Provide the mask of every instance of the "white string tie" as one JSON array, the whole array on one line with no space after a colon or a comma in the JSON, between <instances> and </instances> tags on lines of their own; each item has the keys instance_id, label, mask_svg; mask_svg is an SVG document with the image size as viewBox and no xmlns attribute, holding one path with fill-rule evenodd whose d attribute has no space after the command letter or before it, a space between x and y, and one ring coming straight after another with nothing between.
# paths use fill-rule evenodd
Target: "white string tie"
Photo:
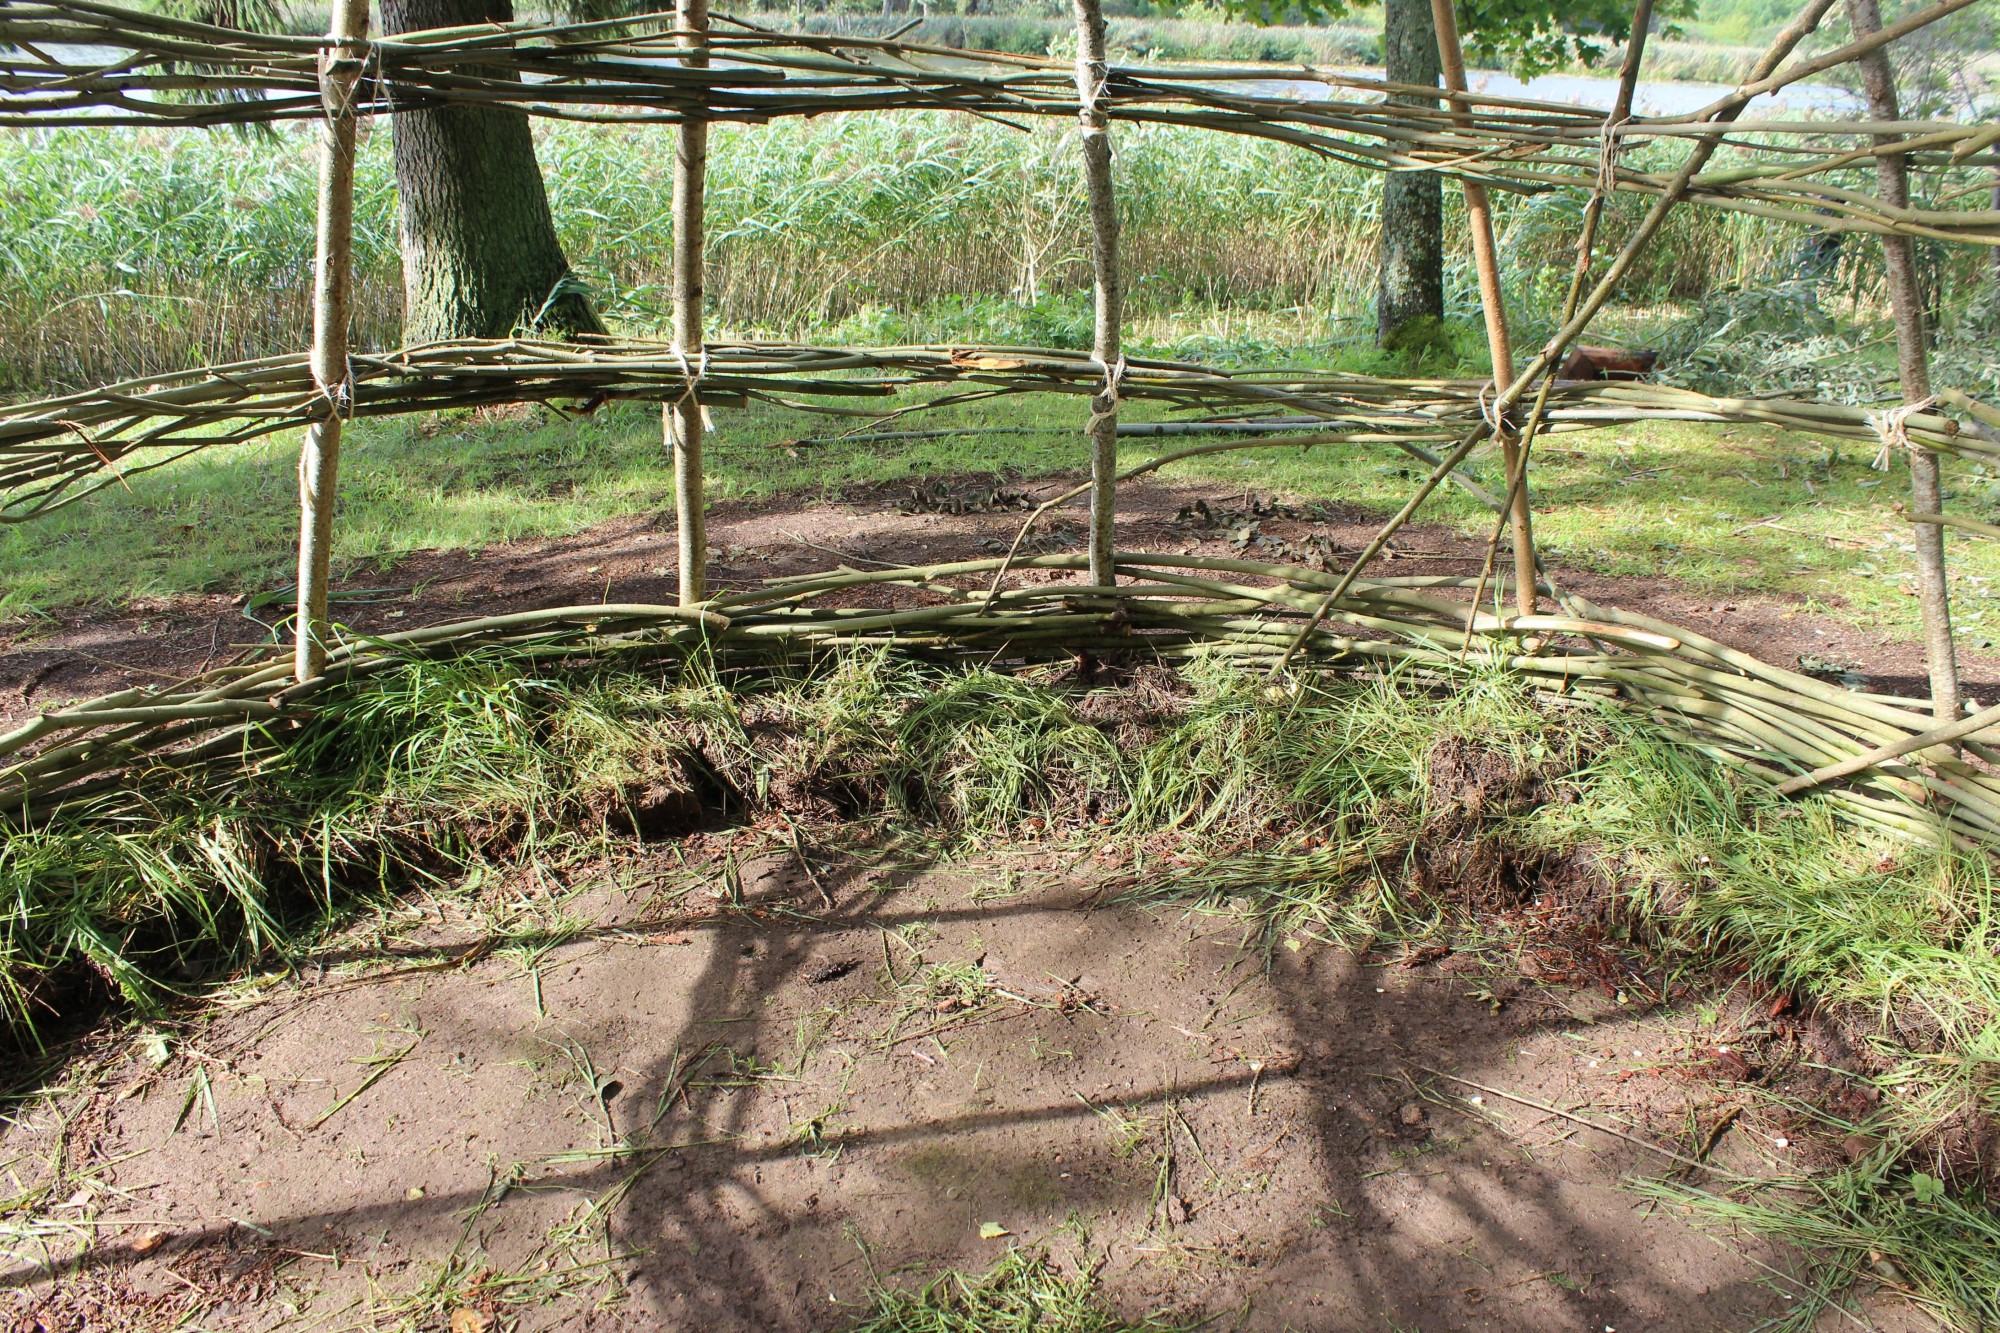
<instances>
[{"instance_id":1,"label":"white string tie","mask_svg":"<svg viewBox=\"0 0 2000 1333\"><path fill-rule=\"evenodd\" d=\"M1909 418L1930 408L1936 401L1934 396L1928 396L1920 400L1895 407L1878 414L1868 414L1867 421L1883 442L1869 466L1876 472L1888 472L1893 454L1901 451L1913 451L1920 447L1909 436L1907 426Z\"/></svg>"},{"instance_id":2,"label":"white string tie","mask_svg":"<svg viewBox=\"0 0 2000 1333\"><path fill-rule=\"evenodd\" d=\"M1128 368L1128 363L1122 352L1116 362L1108 367L1094 356L1091 363L1104 372L1103 387L1094 399L1088 430L1095 427L1101 421L1115 417L1120 401L1120 384Z\"/></svg>"}]
</instances>

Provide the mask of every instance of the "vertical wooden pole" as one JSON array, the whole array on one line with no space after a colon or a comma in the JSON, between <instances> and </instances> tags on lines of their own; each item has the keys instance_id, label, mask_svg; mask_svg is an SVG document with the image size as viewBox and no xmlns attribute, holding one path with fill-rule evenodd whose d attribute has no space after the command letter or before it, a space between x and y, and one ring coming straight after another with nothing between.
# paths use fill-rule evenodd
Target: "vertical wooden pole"
<instances>
[{"instance_id":1,"label":"vertical wooden pole","mask_svg":"<svg viewBox=\"0 0 2000 1333\"><path fill-rule=\"evenodd\" d=\"M672 269L672 345L688 367L683 396L663 407L663 424L674 466L680 603L686 605L705 600L707 551L703 473L704 412L696 394L696 376L704 343L704 206L708 127L705 120L691 116L677 130L672 195L673 258ZM708 0L678 0L679 41L691 53L681 58L688 67L706 67L709 24Z\"/></svg>"},{"instance_id":2,"label":"vertical wooden pole","mask_svg":"<svg viewBox=\"0 0 2000 1333\"><path fill-rule=\"evenodd\" d=\"M1919 596L1935 717L1944 724L1958 720L1960 691L1951 624L1942 525L1921 523L1913 525ZM1897 343L1900 381L1905 404L1924 403L1931 398L1923 302L1910 238L1887 233L1881 237ZM1886 51L1879 46L1857 60L1872 119L1886 121L1901 119L1893 74ZM1942 513L1940 467L1936 455L1915 447L1908 449L1913 511L1925 514ZM1878 193L1883 203L1895 208L1909 207L1908 165L1902 155L1890 154L1877 157ZM1856 40L1873 35L1882 29L1878 0L1846 0L1851 27ZM1878 136L1877 142L1892 142L1897 136Z\"/></svg>"},{"instance_id":3,"label":"vertical wooden pole","mask_svg":"<svg viewBox=\"0 0 2000 1333\"><path fill-rule=\"evenodd\" d=\"M1491 204L1484 183L1468 177L1462 178L1463 195L1488 344L1496 396L1514 381L1514 366L1501 282ZM1522 614L1532 614L1536 608L1537 566L1533 537L1529 490L1521 471L1525 466L1520 441L1511 423L1502 420L1497 430L1511 491L1509 519L1514 550L1516 604ZM1431 0L1446 94L1464 94L1468 87L1454 0ZM1453 101L1454 112L1463 112L1463 104Z\"/></svg>"},{"instance_id":4,"label":"vertical wooden pole","mask_svg":"<svg viewBox=\"0 0 2000 1333\"><path fill-rule=\"evenodd\" d=\"M342 428L350 391L347 366L352 279L352 244L356 122L353 93L364 62L369 16L368 0L335 0L329 32L333 44L321 52L320 83L325 110L319 153L311 373L326 401L324 417L307 427L299 465L301 516L296 614L294 672L300 682L318 676L325 668L332 529Z\"/></svg>"},{"instance_id":5,"label":"vertical wooden pole","mask_svg":"<svg viewBox=\"0 0 2000 1333\"><path fill-rule=\"evenodd\" d=\"M1089 571L1093 585L1110 586L1116 583L1114 541L1118 384L1122 355L1122 283L1119 264L1119 227L1112 177L1112 155L1108 114L1099 106L1108 78L1106 27L1100 0L1074 0L1078 37L1076 70L1083 163L1091 223L1094 290L1094 357L1105 372L1104 386L1092 399L1087 433L1091 448L1091 512L1089 532Z\"/></svg>"}]
</instances>

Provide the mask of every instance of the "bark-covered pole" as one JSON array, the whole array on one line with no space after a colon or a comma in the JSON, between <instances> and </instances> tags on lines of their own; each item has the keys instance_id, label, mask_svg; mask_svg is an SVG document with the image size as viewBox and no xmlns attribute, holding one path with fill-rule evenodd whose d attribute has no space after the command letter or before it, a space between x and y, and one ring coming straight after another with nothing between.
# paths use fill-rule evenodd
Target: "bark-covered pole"
<instances>
[{"instance_id":1,"label":"bark-covered pole","mask_svg":"<svg viewBox=\"0 0 2000 1333\"><path fill-rule=\"evenodd\" d=\"M673 258L672 263L672 347L683 360L687 377L682 396L664 406L663 422L674 466L680 603L687 606L705 599L707 550L703 485L704 413L696 393L704 339L704 206L708 124L691 116L677 130L672 195ZM691 52L681 58L690 67L706 67L709 20L707 0L677 0L681 44Z\"/></svg>"},{"instance_id":2,"label":"bark-covered pole","mask_svg":"<svg viewBox=\"0 0 2000 1333\"><path fill-rule=\"evenodd\" d=\"M1462 188L1496 394L1514 381L1514 367L1500 275L1492 211L1485 184L1468 175L1462 177ZM1536 610L1537 566L1533 537L1529 489L1522 471L1525 466L1519 436L1509 422L1501 421L1497 431L1512 495L1509 519L1513 541L1517 608L1525 615ZM1468 87L1454 0L1431 0L1443 81L1447 93L1465 94ZM1465 104L1452 100L1453 112L1462 112Z\"/></svg>"},{"instance_id":3,"label":"bark-covered pole","mask_svg":"<svg viewBox=\"0 0 2000 1333\"><path fill-rule=\"evenodd\" d=\"M1959 717L1960 688L1951 625L1942 525L1917 523L1913 529L1920 603L1935 717L1948 724ZM1906 405L1928 403L1932 396L1928 365L1924 308L1911 240L1905 235L1884 234L1882 241L1897 344L1901 390ZM1886 51L1878 46L1857 60L1872 119L1892 122L1900 118L1893 74ZM1942 513L1940 467L1937 456L1917 446L1907 449L1911 474L1912 510L1926 514ZM1878 193L1883 203L1898 210L1910 207L1907 159L1896 153L1877 157ZM1846 0L1853 35L1859 40L1879 32L1882 26L1877 0ZM1878 136L1877 143L1894 142L1896 135ZM1893 428L1884 434L1893 440L1900 432Z\"/></svg>"},{"instance_id":4,"label":"bark-covered pole","mask_svg":"<svg viewBox=\"0 0 2000 1333\"><path fill-rule=\"evenodd\" d=\"M342 425L349 401L348 346L352 283L353 200L357 125L353 90L365 63L369 10L368 0L335 0L329 32L330 42L320 56L320 85L325 110L319 152L312 342L309 358L312 375L324 400L325 415L306 429L299 466L301 516L296 614L294 673L301 682L319 675L325 666L332 529Z\"/></svg>"},{"instance_id":5,"label":"bark-covered pole","mask_svg":"<svg viewBox=\"0 0 2000 1333\"><path fill-rule=\"evenodd\" d=\"M1118 382L1122 357L1122 282L1119 264L1119 227L1112 177L1112 154L1108 115L1100 105L1108 78L1106 27L1100 0L1074 0L1079 38L1075 74L1079 97L1081 146L1091 224L1094 298L1094 357L1105 373L1103 387L1093 396L1087 433L1090 442L1092 483L1089 540L1090 575L1093 586L1114 585L1114 527L1116 503Z\"/></svg>"}]
</instances>

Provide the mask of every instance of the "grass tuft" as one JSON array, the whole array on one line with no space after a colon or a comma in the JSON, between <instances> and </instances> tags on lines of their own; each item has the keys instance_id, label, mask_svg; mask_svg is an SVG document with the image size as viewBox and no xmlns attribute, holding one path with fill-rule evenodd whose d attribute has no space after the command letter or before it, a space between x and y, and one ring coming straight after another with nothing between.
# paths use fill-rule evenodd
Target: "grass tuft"
<instances>
[{"instance_id":1,"label":"grass tuft","mask_svg":"<svg viewBox=\"0 0 2000 1333\"><path fill-rule=\"evenodd\" d=\"M868 1315L850 1326L850 1333L1167 1333L1191 1327L1148 1316L1129 1321L1115 1314L1103 1300L1093 1279L1087 1273L1059 1271L1045 1255L1012 1248L986 1274L943 1273L912 1293L880 1288Z\"/></svg>"},{"instance_id":2,"label":"grass tuft","mask_svg":"<svg viewBox=\"0 0 2000 1333\"><path fill-rule=\"evenodd\" d=\"M1946 1328L1974 1330L2000 1327L2000 1214L1977 1194L1950 1190L1934 1176L1897 1168L1890 1158L1879 1155L1868 1162L1820 1177L1785 1180L1743 1196L1721 1196L1679 1184L1649 1183L1637 1187L1655 1199L1684 1208L1698 1222L1774 1239L1796 1248L1809 1262L1807 1281L1788 1285L1802 1296L1783 1320L1766 1326L1772 1333L1805 1333L1822 1325L1820 1316L1843 1301L1859 1279L1878 1280L1905 1294Z\"/></svg>"}]
</instances>

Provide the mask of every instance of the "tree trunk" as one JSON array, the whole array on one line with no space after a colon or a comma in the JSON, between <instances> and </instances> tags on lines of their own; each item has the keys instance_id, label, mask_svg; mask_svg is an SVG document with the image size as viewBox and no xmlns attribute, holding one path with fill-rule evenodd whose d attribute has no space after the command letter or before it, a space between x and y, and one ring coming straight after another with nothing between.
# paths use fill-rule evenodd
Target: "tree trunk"
<instances>
[{"instance_id":1,"label":"tree trunk","mask_svg":"<svg viewBox=\"0 0 2000 1333\"><path fill-rule=\"evenodd\" d=\"M584 295L570 288L570 268L556 235L527 117L517 112L457 107L399 113L392 119L405 286L405 341L468 337L501 337L522 326L560 335L604 331ZM512 21L512 0L382 0L383 29L390 35L424 29Z\"/></svg>"},{"instance_id":2,"label":"tree trunk","mask_svg":"<svg viewBox=\"0 0 2000 1333\"><path fill-rule=\"evenodd\" d=\"M1384 178L1378 263L1377 338L1380 345L1393 346L1410 335L1436 327L1432 324L1412 326L1416 320L1435 321L1443 316L1442 190L1437 174L1429 172L1393 172ZM1440 74L1439 51L1429 0L1384 0L1384 48L1387 80L1394 83L1437 86ZM1421 98L1400 97L1396 101L1436 105Z\"/></svg>"}]
</instances>

